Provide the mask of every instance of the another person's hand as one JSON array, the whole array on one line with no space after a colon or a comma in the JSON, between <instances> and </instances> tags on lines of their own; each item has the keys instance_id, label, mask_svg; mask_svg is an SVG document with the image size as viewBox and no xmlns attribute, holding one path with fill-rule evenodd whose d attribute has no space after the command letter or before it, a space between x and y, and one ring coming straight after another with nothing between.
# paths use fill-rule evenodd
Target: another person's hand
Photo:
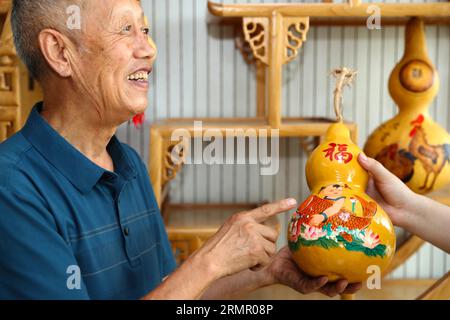
<instances>
[{"instance_id":1,"label":"another person's hand","mask_svg":"<svg viewBox=\"0 0 450 320\"><path fill-rule=\"evenodd\" d=\"M399 179L385 168L381 163L360 153L359 158L360 163L371 175L367 192L387 213L390 217L394 225L401 227L440 248L448 253L450 252L450 234L448 230L450 226L450 207L437 202L425 196L417 194L412 191Z\"/></svg>"},{"instance_id":2,"label":"another person's hand","mask_svg":"<svg viewBox=\"0 0 450 320\"><path fill-rule=\"evenodd\" d=\"M278 232L271 227L263 225L265 221L274 216L281 213L295 208L297 203L295 199L288 199L278 202L264 205L260 208L247 212L240 213L231 217L220 229L195 255L207 260L212 270L218 278L234 274L249 269L257 267L263 267L269 264L273 255L276 253L276 243L278 236Z\"/></svg>"},{"instance_id":3,"label":"another person's hand","mask_svg":"<svg viewBox=\"0 0 450 320\"><path fill-rule=\"evenodd\" d=\"M261 272L265 272L270 284L280 284L285 285L303 294L307 294L315 292L319 292L328 296L333 297L339 294L352 294L361 289L362 283L350 284L345 280L341 280L334 283L329 283L327 277L312 278L304 274L297 266L288 247L285 247L275 256L269 266Z\"/></svg>"},{"instance_id":4,"label":"another person's hand","mask_svg":"<svg viewBox=\"0 0 450 320\"><path fill-rule=\"evenodd\" d=\"M367 194L373 198L388 214L395 225L402 227L409 218L409 214L414 211L414 206L418 196L405 185L402 181L389 171L380 163L372 158L368 158L365 154L360 154L358 159L362 167L368 171L370 175L369 186L368 184Z\"/></svg>"}]
</instances>

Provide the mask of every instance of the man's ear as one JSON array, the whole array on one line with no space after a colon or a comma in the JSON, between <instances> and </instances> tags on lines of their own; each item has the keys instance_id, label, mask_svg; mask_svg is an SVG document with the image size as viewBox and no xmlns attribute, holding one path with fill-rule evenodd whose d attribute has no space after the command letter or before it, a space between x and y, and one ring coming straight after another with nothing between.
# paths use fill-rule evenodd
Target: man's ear
<instances>
[{"instance_id":1,"label":"man's ear","mask_svg":"<svg viewBox=\"0 0 450 320\"><path fill-rule=\"evenodd\" d=\"M59 32L55 30L49 29L45 29L40 32L39 37L39 45L44 58L47 62L52 70L62 77L68 77L72 75L72 70L67 49L67 45L66 41L69 40Z\"/></svg>"}]
</instances>

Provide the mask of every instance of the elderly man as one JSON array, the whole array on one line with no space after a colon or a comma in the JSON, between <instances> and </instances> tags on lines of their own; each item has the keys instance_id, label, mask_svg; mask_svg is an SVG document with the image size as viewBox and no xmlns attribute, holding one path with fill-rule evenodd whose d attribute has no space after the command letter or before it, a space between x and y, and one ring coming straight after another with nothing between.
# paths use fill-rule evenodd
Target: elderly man
<instances>
[{"instance_id":1,"label":"elderly man","mask_svg":"<svg viewBox=\"0 0 450 320\"><path fill-rule=\"evenodd\" d=\"M360 285L350 285L345 281L327 285L327 278L310 279L297 269L286 248L275 254L276 231L262 224L267 218L296 207L295 200L287 200L267 205L254 211L237 214L227 221L216 235L177 270L144 163L134 150L118 141L114 135L119 125L144 112L147 106L148 82L156 52L150 44L143 12L137 0L13 0L12 24L17 50L33 76L41 82L45 100L35 106L24 128L0 146L0 299L174 299L221 298L277 283L285 284L305 293L320 291L330 296L345 292L349 293L358 290ZM71 5L80 6L82 19L81 30L72 30L66 26L66 8Z\"/></svg>"}]
</instances>

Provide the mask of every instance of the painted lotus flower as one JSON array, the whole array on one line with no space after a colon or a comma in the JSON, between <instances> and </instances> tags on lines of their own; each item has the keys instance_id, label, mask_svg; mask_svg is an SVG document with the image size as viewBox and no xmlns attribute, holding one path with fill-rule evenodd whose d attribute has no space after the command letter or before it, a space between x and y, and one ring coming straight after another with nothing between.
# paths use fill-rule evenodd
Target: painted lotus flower
<instances>
[{"instance_id":1,"label":"painted lotus flower","mask_svg":"<svg viewBox=\"0 0 450 320\"><path fill-rule=\"evenodd\" d=\"M350 213L346 212L341 212L339 213L339 217L342 221L346 222L348 221L350 217Z\"/></svg>"},{"instance_id":2,"label":"painted lotus flower","mask_svg":"<svg viewBox=\"0 0 450 320\"><path fill-rule=\"evenodd\" d=\"M299 234L297 228L297 221L292 221L289 226L290 236L289 240L292 242L297 242Z\"/></svg>"},{"instance_id":3,"label":"painted lotus flower","mask_svg":"<svg viewBox=\"0 0 450 320\"><path fill-rule=\"evenodd\" d=\"M318 240L318 239L327 235L327 232L323 230L320 228L318 228L304 224L303 223L304 229L303 233L302 231L301 233L301 237L306 240L311 241L313 241Z\"/></svg>"},{"instance_id":4,"label":"painted lotus flower","mask_svg":"<svg viewBox=\"0 0 450 320\"><path fill-rule=\"evenodd\" d=\"M363 241L363 246L370 249L374 249L376 247L380 244L380 240L379 235L378 235L374 233L370 230L368 230L366 231L360 235L360 236Z\"/></svg>"}]
</instances>

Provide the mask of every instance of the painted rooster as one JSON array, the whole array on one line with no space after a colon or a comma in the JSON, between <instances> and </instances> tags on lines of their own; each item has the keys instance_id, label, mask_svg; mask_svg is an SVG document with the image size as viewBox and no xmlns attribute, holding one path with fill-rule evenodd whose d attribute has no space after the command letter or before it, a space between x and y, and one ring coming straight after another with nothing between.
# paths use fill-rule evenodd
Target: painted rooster
<instances>
[{"instance_id":1,"label":"painted rooster","mask_svg":"<svg viewBox=\"0 0 450 320\"><path fill-rule=\"evenodd\" d=\"M417 119L412 122L413 128L410 133L411 141L409 145L409 152L421 162L426 172L426 177L423 186L419 189L426 191L430 191L432 190L439 175L442 171L447 163L450 163L450 144L438 145L430 145L427 140L426 134L422 126L425 119L423 115L420 115ZM428 183L432 174L434 175L431 184Z\"/></svg>"},{"instance_id":2,"label":"painted rooster","mask_svg":"<svg viewBox=\"0 0 450 320\"><path fill-rule=\"evenodd\" d=\"M414 174L414 167L416 159L411 153L403 149L399 149L399 144L395 143L390 145L385 148L376 156L376 160L383 164L388 170L394 174L405 183L409 182L412 178Z\"/></svg>"}]
</instances>

